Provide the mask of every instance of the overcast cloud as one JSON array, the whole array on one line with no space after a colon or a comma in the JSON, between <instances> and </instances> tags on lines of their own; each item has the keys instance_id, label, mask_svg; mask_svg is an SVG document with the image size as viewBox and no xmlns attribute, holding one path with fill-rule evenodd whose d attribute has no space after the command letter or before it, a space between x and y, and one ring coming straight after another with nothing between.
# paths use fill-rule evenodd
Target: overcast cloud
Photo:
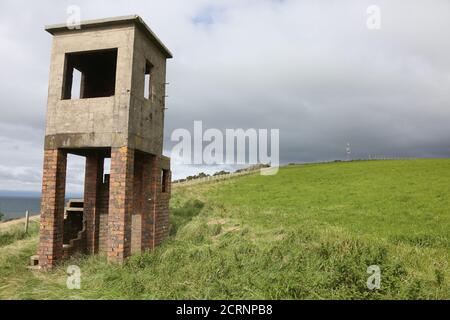
<instances>
[{"instance_id":1,"label":"overcast cloud","mask_svg":"<svg viewBox=\"0 0 450 320\"><path fill-rule=\"evenodd\" d=\"M168 94L166 120L166 155L171 150L170 135L175 128L193 129L193 120L202 120L205 128L280 128L281 163L344 159L346 144L351 143L353 157L365 157L369 155L423 157L449 157L450 150L450 2L446 0L331 1L207 0L189 1L18 1L1 0L0 9L0 190L18 190L39 191L40 187L51 38L43 29L43 25L65 22L67 5L77 5L82 8L82 20L139 13L175 55L168 65ZM69 191L81 191L83 170L81 160L70 158ZM368 30L366 9L373 3L381 8L381 30ZM174 164L173 169L176 178L202 170L210 172L221 168L188 167Z\"/></svg>"}]
</instances>

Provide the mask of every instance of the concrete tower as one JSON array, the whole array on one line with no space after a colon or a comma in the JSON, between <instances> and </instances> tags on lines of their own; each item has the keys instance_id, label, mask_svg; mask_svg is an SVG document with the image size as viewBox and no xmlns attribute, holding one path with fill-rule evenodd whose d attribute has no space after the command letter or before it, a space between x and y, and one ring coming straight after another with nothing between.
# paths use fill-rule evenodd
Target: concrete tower
<instances>
[{"instance_id":1,"label":"concrete tower","mask_svg":"<svg viewBox=\"0 0 450 320\"><path fill-rule=\"evenodd\" d=\"M47 26L46 31L53 35L51 66L49 84L41 212L40 241L37 262L41 268L51 268L62 259L76 252L91 254L106 253L109 261L121 263L132 253L154 248L168 235L169 227L168 223L171 173L170 168L170 159L162 156L165 102L166 60L173 57L170 52L138 15L82 22L80 29L69 30L66 25ZM86 157L84 201L77 204L71 210L65 209L65 193L67 153ZM111 158L110 175L104 175L104 158Z\"/></svg>"}]
</instances>

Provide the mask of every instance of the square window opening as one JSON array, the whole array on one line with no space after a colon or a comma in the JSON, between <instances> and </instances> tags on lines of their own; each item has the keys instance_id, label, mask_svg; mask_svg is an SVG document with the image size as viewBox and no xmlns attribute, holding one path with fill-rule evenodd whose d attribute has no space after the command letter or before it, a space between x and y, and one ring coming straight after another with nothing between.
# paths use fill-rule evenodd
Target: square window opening
<instances>
[{"instance_id":1,"label":"square window opening","mask_svg":"<svg viewBox=\"0 0 450 320\"><path fill-rule=\"evenodd\" d=\"M65 64L62 100L80 99L115 96L116 73L117 67L117 49L104 50L74 53L67 53L65 57Z\"/></svg>"}]
</instances>

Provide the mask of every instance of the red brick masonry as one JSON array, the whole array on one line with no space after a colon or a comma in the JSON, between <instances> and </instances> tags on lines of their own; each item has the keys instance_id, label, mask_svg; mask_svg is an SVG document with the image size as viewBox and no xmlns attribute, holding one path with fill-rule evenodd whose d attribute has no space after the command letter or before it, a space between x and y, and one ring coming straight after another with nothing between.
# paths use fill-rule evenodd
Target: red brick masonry
<instances>
[{"instance_id":1,"label":"red brick masonry","mask_svg":"<svg viewBox=\"0 0 450 320\"><path fill-rule=\"evenodd\" d=\"M39 265L43 268L52 268L62 256L63 250L63 229L65 197L66 169L67 155L63 150L45 150L44 157L41 210L40 229L40 242L38 251L39 259Z\"/></svg>"},{"instance_id":2,"label":"red brick masonry","mask_svg":"<svg viewBox=\"0 0 450 320\"><path fill-rule=\"evenodd\" d=\"M58 262L69 255L78 252L92 254L99 253L106 254L109 262L123 263L130 254L152 249L161 243L169 234L169 204L171 189L170 159L136 151L127 147L111 148L111 174L104 177L103 170L104 157L92 150L86 156L85 189L83 216L85 231L80 232L81 238L71 242L72 246L63 246L65 191L67 153L62 150L45 150L42 197L39 253L39 265L43 268L52 268Z\"/></svg>"}]
</instances>

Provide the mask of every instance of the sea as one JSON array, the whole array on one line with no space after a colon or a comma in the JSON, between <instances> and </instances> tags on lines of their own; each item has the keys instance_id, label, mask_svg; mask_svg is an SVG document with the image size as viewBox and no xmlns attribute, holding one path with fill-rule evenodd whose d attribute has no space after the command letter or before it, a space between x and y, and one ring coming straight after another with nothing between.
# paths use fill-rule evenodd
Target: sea
<instances>
[{"instance_id":1,"label":"sea","mask_svg":"<svg viewBox=\"0 0 450 320\"><path fill-rule=\"evenodd\" d=\"M38 197L0 197L0 211L3 215L2 221L5 221L25 217L26 211L29 211L30 215L39 215L40 209L40 203L41 199Z\"/></svg>"}]
</instances>

